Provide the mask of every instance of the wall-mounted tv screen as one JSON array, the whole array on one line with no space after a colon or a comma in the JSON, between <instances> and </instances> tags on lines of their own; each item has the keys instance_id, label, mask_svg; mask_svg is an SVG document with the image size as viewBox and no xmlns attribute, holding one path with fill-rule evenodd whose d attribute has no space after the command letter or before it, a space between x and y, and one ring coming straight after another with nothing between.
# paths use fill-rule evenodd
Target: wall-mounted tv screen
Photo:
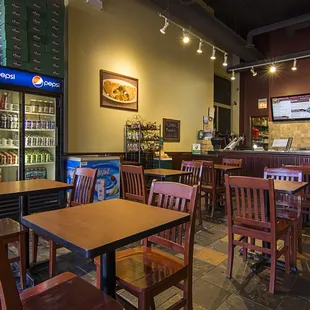
<instances>
[{"instance_id":1,"label":"wall-mounted tv screen","mask_svg":"<svg viewBox=\"0 0 310 310\"><path fill-rule=\"evenodd\" d=\"M310 94L305 94L301 95L296 95L279 97L275 97L271 98L271 102L272 120L275 121L279 121L302 120L310 120Z\"/></svg>"}]
</instances>

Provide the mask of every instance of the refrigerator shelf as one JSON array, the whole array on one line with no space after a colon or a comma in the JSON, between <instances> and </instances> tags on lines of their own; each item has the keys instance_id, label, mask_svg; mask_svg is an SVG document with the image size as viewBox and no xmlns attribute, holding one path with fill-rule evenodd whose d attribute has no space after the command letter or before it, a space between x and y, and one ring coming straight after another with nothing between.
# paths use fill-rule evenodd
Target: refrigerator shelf
<instances>
[{"instance_id":1,"label":"refrigerator shelf","mask_svg":"<svg viewBox=\"0 0 310 310\"><path fill-rule=\"evenodd\" d=\"M55 114L41 113L29 112L25 112L25 115L33 115L46 116L50 116L55 117Z\"/></svg>"},{"instance_id":2,"label":"refrigerator shelf","mask_svg":"<svg viewBox=\"0 0 310 310\"><path fill-rule=\"evenodd\" d=\"M42 162L44 163L40 162L42 163L27 163L24 165L29 166L33 166L44 165L55 164L55 162Z\"/></svg>"},{"instance_id":3,"label":"refrigerator shelf","mask_svg":"<svg viewBox=\"0 0 310 310\"><path fill-rule=\"evenodd\" d=\"M19 147L17 146L0 146L0 149L19 149Z\"/></svg>"},{"instance_id":4,"label":"refrigerator shelf","mask_svg":"<svg viewBox=\"0 0 310 310\"><path fill-rule=\"evenodd\" d=\"M14 129L0 128L0 131L8 131L15 132L19 132L19 129Z\"/></svg>"},{"instance_id":5,"label":"refrigerator shelf","mask_svg":"<svg viewBox=\"0 0 310 310\"><path fill-rule=\"evenodd\" d=\"M8 167L17 167L20 165L16 164L7 164L5 165L0 165L1 168Z\"/></svg>"},{"instance_id":6,"label":"refrigerator shelf","mask_svg":"<svg viewBox=\"0 0 310 310\"><path fill-rule=\"evenodd\" d=\"M39 131L50 132L55 132L55 129L25 129L25 131L30 131L35 132Z\"/></svg>"},{"instance_id":7,"label":"refrigerator shelf","mask_svg":"<svg viewBox=\"0 0 310 310\"><path fill-rule=\"evenodd\" d=\"M27 146L27 145L24 147L29 148L40 148L44 149L49 148L55 148L56 146L55 145L45 146Z\"/></svg>"},{"instance_id":8,"label":"refrigerator shelf","mask_svg":"<svg viewBox=\"0 0 310 310\"><path fill-rule=\"evenodd\" d=\"M19 114L19 111L11 110L6 110L0 109L0 113L16 114Z\"/></svg>"}]
</instances>

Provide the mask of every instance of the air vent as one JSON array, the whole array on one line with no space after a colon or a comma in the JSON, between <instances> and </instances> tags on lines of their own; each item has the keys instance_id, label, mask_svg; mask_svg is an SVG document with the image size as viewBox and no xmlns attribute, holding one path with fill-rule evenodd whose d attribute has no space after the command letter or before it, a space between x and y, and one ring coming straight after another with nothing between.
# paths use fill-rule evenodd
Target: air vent
<instances>
[{"instance_id":1,"label":"air vent","mask_svg":"<svg viewBox=\"0 0 310 310\"><path fill-rule=\"evenodd\" d=\"M86 3L91 5L95 8L102 10L103 10L103 4L104 0L85 0Z\"/></svg>"}]
</instances>

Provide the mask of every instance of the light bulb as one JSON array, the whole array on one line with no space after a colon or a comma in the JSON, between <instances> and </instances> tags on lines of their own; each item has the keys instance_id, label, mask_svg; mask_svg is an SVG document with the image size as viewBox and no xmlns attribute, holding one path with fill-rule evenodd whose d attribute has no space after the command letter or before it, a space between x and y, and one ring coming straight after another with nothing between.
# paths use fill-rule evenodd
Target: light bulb
<instances>
[{"instance_id":1,"label":"light bulb","mask_svg":"<svg viewBox=\"0 0 310 310\"><path fill-rule=\"evenodd\" d=\"M228 65L227 61L227 57L228 59L226 52L224 55L224 59L223 66L227 67L226 66Z\"/></svg>"},{"instance_id":2,"label":"light bulb","mask_svg":"<svg viewBox=\"0 0 310 310\"><path fill-rule=\"evenodd\" d=\"M160 32L163 34L165 34L165 32L169 25L169 22L167 18L165 18L165 23L163 27L163 28L160 29Z\"/></svg>"},{"instance_id":3,"label":"light bulb","mask_svg":"<svg viewBox=\"0 0 310 310\"><path fill-rule=\"evenodd\" d=\"M296 71L297 69L297 65L296 67L297 61L295 58L293 62L293 68L292 66L291 70Z\"/></svg>"},{"instance_id":4,"label":"light bulb","mask_svg":"<svg viewBox=\"0 0 310 310\"><path fill-rule=\"evenodd\" d=\"M233 70L232 73L231 80L235 80L235 72Z\"/></svg>"},{"instance_id":5,"label":"light bulb","mask_svg":"<svg viewBox=\"0 0 310 310\"><path fill-rule=\"evenodd\" d=\"M276 71L276 66L273 64L272 64L269 70L271 74L272 73L275 73Z\"/></svg>"},{"instance_id":6,"label":"light bulb","mask_svg":"<svg viewBox=\"0 0 310 310\"><path fill-rule=\"evenodd\" d=\"M183 41L185 44L189 43L190 39L188 35L184 29L183 32Z\"/></svg>"},{"instance_id":7,"label":"light bulb","mask_svg":"<svg viewBox=\"0 0 310 310\"><path fill-rule=\"evenodd\" d=\"M253 66L250 70L250 71L252 74L254 78L257 74L257 71L256 73Z\"/></svg>"},{"instance_id":8,"label":"light bulb","mask_svg":"<svg viewBox=\"0 0 310 310\"><path fill-rule=\"evenodd\" d=\"M210 56L211 60L215 60L216 58L215 54L216 52L215 48L213 46L212 54L211 58Z\"/></svg>"},{"instance_id":9,"label":"light bulb","mask_svg":"<svg viewBox=\"0 0 310 310\"><path fill-rule=\"evenodd\" d=\"M198 50L197 48L197 53L202 53L203 51L202 52L202 47L203 43L202 40L200 40Z\"/></svg>"}]
</instances>

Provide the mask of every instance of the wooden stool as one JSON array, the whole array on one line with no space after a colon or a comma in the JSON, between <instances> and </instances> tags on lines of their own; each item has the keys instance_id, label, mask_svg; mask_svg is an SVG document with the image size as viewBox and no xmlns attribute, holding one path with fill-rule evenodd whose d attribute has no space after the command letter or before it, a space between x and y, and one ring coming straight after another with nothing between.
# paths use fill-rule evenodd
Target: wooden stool
<instances>
[{"instance_id":1,"label":"wooden stool","mask_svg":"<svg viewBox=\"0 0 310 310\"><path fill-rule=\"evenodd\" d=\"M19 264L20 278L21 288L25 290L26 284L26 274L25 251L25 232L27 232L27 228L15 221L9 218L0 219L0 243L4 244L6 249L7 254L8 256L8 245L13 242L15 247L17 242L18 256L10 259L10 263L17 262L18 260Z\"/></svg>"}]
</instances>

